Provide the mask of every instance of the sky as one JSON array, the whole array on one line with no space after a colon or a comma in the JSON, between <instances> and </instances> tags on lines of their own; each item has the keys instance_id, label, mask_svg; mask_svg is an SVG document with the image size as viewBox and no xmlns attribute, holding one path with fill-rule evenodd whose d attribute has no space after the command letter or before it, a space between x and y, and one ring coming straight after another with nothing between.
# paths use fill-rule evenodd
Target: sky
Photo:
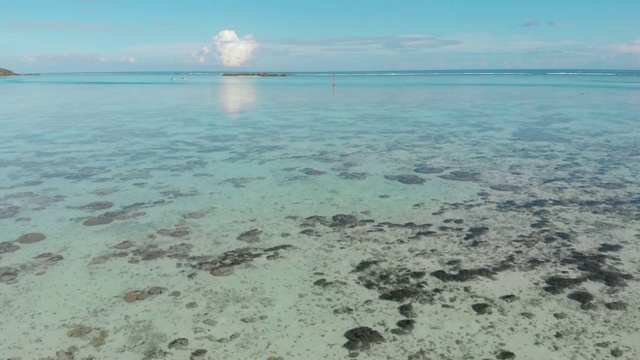
<instances>
[{"instance_id":1,"label":"sky","mask_svg":"<svg viewBox=\"0 0 640 360\"><path fill-rule=\"evenodd\" d=\"M0 67L23 73L110 71L340 71L483 69L640 69L640 0L298 0L0 0Z\"/></svg>"}]
</instances>

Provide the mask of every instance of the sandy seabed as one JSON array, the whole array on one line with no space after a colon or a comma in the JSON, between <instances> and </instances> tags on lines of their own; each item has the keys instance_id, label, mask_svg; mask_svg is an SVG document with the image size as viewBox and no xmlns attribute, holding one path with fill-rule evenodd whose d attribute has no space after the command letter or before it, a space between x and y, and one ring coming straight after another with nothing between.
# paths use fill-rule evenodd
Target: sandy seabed
<instances>
[{"instance_id":1,"label":"sandy seabed","mask_svg":"<svg viewBox=\"0 0 640 360\"><path fill-rule=\"evenodd\" d=\"M254 129L239 119L230 141L197 128L174 134L140 130L136 142L128 141L130 131L75 142L75 134L52 135L35 151L16 151L18 141L1 145L6 156L0 162L4 174L0 194L0 302L1 359L270 359L555 359L638 359L640 326L640 255L639 138L623 122L605 131L572 128L542 116L527 126L477 126L470 122L431 124L429 134L377 124L350 133L342 128L301 134L294 128ZM286 132L297 135L283 143Z\"/></svg>"}]
</instances>

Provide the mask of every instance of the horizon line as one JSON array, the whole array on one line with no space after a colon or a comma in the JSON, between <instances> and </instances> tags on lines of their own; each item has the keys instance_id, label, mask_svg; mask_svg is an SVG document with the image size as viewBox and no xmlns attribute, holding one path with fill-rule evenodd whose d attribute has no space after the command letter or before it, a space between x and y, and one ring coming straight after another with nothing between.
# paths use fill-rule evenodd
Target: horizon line
<instances>
[{"instance_id":1,"label":"horizon line","mask_svg":"<svg viewBox=\"0 0 640 360\"><path fill-rule=\"evenodd\" d=\"M43 72L21 73L15 73L18 75L34 75L57 74L77 74L122 73L240 73L271 73L275 74L298 73L329 73L333 74L348 73L386 73L399 72L403 73L418 72L461 72L465 71L474 72L507 72L530 71L548 71L599 72L607 71L620 72L640 72L640 69L588 68L516 68L510 69L492 68L488 69L472 68L467 69L430 69L398 70L312 70L290 71L273 71L251 70L242 71L236 70L138 70L116 71L111 70L101 71L61 71Z\"/></svg>"}]
</instances>

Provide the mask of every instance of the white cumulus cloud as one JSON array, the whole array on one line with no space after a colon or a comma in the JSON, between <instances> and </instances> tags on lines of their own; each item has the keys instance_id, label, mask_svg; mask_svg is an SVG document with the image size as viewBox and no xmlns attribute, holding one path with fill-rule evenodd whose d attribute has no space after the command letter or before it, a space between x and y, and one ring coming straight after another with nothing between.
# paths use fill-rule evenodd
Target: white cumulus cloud
<instances>
[{"instance_id":1,"label":"white cumulus cloud","mask_svg":"<svg viewBox=\"0 0 640 360\"><path fill-rule=\"evenodd\" d=\"M622 53L639 54L640 56L640 39L636 39L632 44L616 44L610 47L616 52Z\"/></svg>"},{"instance_id":2,"label":"white cumulus cloud","mask_svg":"<svg viewBox=\"0 0 640 360\"><path fill-rule=\"evenodd\" d=\"M251 59L253 52L259 47L259 43L254 40L252 34L247 35L241 38L238 36L234 30L225 29L221 31L215 36L212 38L217 52L217 60L225 66L236 67L241 66L246 62ZM209 49L205 47L202 52L205 56L209 53Z\"/></svg>"},{"instance_id":3,"label":"white cumulus cloud","mask_svg":"<svg viewBox=\"0 0 640 360\"><path fill-rule=\"evenodd\" d=\"M137 60L136 57L130 56L121 56L114 60L117 62L124 63L136 63Z\"/></svg>"},{"instance_id":4,"label":"white cumulus cloud","mask_svg":"<svg viewBox=\"0 0 640 360\"><path fill-rule=\"evenodd\" d=\"M206 46L204 46L199 52L195 52L191 55L196 58L199 63L204 64L207 62L207 57L210 52L211 52L209 48Z\"/></svg>"}]
</instances>

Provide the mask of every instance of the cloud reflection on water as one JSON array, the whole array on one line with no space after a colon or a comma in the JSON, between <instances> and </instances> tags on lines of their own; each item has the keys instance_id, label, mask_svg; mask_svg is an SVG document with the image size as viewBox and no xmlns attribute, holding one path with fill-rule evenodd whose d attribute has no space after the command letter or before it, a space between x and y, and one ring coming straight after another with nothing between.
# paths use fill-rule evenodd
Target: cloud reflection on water
<instances>
[{"instance_id":1,"label":"cloud reflection on water","mask_svg":"<svg viewBox=\"0 0 640 360\"><path fill-rule=\"evenodd\" d=\"M255 87L250 83L251 79L244 79L232 77L227 77L223 79L223 83L219 90L220 94L219 98L222 106L228 114L237 114L244 110L250 109L255 107L257 100L257 95Z\"/></svg>"}]
</instances>

